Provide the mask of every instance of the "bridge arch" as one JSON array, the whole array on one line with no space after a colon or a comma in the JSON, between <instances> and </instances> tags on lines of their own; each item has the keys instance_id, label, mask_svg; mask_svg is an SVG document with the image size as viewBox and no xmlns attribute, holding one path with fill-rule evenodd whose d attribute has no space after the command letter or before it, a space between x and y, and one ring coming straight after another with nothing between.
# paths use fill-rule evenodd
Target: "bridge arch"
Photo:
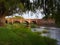
<instances>
[{"instance_id":1,"label":"bridge arch","mask_svg":"<svg viewBox=\"0 0 60 45\"><path fill-rule=\"evenodd\" d=\"M5 23L8 23L7 19L6 21L5 19Z\"/></svg>"},{"instance_id":2,"label":"bridge arch","mask_svg":"<svg viewBox=\"0 0 60 45\"><path fill-rule=\"evenodd\" d=\"M29 22L28 21L24 21L25 24L29 25Z\"/></svg>"},{"instance_id":3,"label":"bridge arch","mask_svg":"<svg viewBox=\"0 0 60 45\"><path fill-rule=\"evenodd\" d=\"M14 23L20 23L20 21L14 21Z\"/></svg>"},{"instance_id":4,"label":"bridge arch","mask_svg":"<svg viewBox=\"0 0 60 45\"><path fill-rule=\"evenodd\" d=\"M37 24L36 21L31 21L32 24Z\"/></svg>"}]
</instances>

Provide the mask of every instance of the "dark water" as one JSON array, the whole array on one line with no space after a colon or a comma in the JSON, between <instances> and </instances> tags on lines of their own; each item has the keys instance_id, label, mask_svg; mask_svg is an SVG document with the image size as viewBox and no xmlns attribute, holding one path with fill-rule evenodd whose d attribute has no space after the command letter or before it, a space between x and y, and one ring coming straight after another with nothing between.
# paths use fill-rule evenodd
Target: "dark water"
<instances>
[{"instance_id":1,"label":"dark water","mask_svg":"<svg viewBox=\"0 0 60 45\"><path fill-rule=\"evenodd\" d=\"M45 27L41 26L40 28L32 28L32 31L37 31L38 32L39 31L48 30L49 33L43 34L41 35L43 36L47 36L54 39L58 40L58 43L56 44L60 45L60 28L54 27Z\"/></svg>"}]
</instances>

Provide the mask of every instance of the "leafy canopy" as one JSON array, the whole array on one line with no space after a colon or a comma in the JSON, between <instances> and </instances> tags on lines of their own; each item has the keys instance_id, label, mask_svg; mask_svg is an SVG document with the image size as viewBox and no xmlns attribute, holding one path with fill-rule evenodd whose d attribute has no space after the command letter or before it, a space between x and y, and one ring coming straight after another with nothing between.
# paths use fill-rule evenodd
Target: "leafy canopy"
<instances>
[{"instance_id":1,"label":"leafy canopy","mask_svg":"<svg viewBox=\"0 0 60 45\"><path fill-rule=\"evenodd\" d=\"M23 11L21 12L25 11L25 9L27 5L28 2L29 4L29 0L0 0L0 15L7 14L5 15L10 15L19 11Z\"/></svg>"}]
</instances>

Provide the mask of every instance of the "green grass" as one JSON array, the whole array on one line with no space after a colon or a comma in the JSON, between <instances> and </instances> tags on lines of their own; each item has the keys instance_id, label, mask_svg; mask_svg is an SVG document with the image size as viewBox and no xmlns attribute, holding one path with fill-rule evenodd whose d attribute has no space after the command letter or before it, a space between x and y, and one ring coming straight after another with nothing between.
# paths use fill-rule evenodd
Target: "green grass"
<instances>
[{"instance_id":1,"label":"green grass","mask_svg":"<svg viewBox=\"0 0 60 45\"><path fill-rule=\"evenodd\" d=\"M4 27L0 27L0 45L56 45L57 43L56 44L57 41L53 39L45 37L40 36L36 33L32 32L31 29L26 27L22 24L16 24L10 25L8 24Z\"/></svg>"}]
</instances>

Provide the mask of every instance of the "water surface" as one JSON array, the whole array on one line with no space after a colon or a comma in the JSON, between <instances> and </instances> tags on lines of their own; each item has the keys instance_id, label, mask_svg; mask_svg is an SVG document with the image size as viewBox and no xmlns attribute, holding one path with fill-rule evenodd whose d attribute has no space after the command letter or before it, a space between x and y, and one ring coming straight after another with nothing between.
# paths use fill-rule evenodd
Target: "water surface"
<instances>
[{"instance_id":1,"label":"water surface","mask_svg":"<svg viewBox=\"0 0 60 45\"><path fill-rule=\"evenodd\" d=\"M54 27L47 27L41 26L38 28L32 28L33 33L34 32L37 31L37 32L45 30L49 30L47 31L50 33L42 34L42 36L47 36L54 39L58 40L58 45L60 45L60 28Z\"/></svg>"}]
</instances>

